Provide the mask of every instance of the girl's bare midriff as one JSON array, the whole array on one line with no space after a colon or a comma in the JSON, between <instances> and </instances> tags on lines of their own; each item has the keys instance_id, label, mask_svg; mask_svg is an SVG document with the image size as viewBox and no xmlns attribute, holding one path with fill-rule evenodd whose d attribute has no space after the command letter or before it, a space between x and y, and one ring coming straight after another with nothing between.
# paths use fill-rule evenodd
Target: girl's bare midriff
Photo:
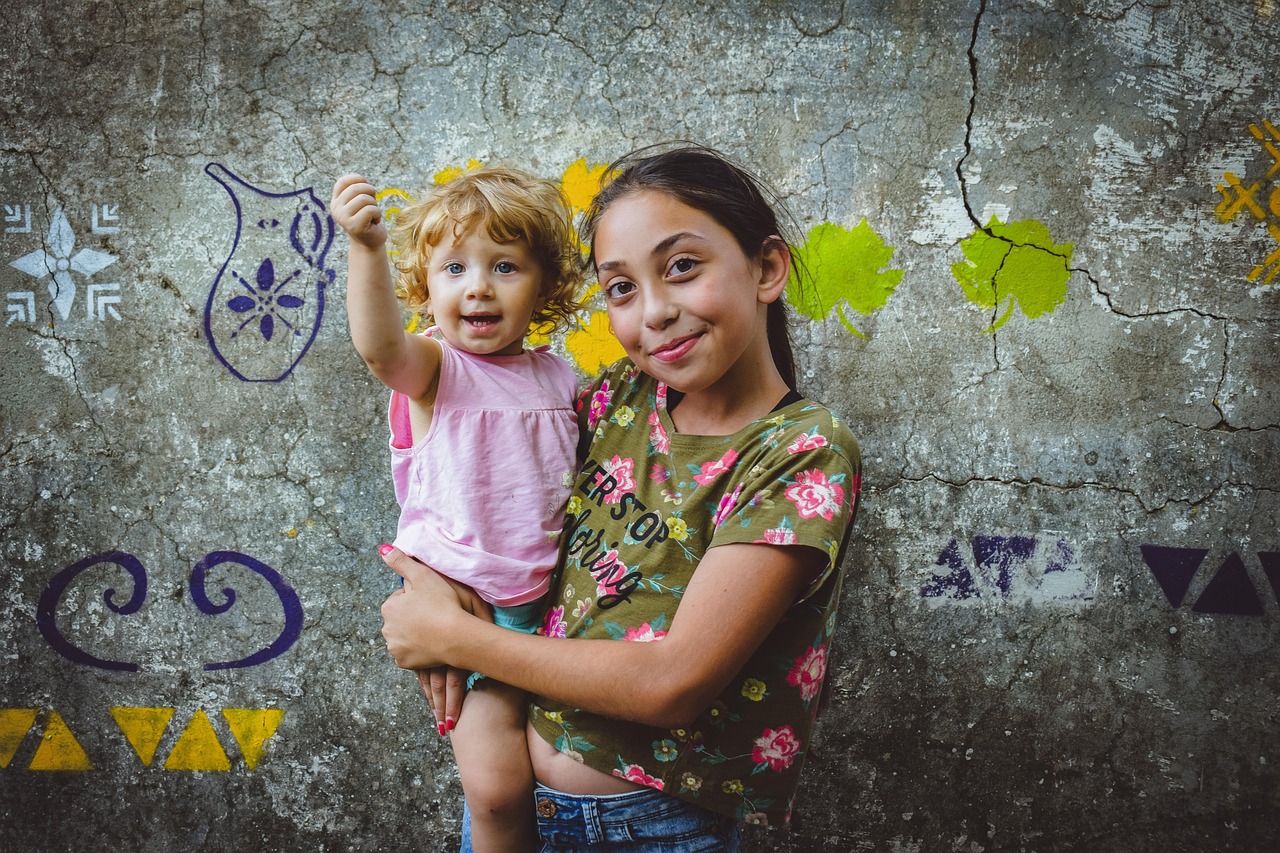
<instances>
[{"instance_id":1,"label":"girl's bare midriff","mask_svg":"<svg viewBox=\"0 0 1280 853\"><path fill-rule=\"evenodd\" d=\"M535 778L543 785L565 793L584 795L601 795L627 793L642 789L641 786L591 768L558 751L539 736L530 724L527 728L528 746Z\"/></svg>"}]
</instances>

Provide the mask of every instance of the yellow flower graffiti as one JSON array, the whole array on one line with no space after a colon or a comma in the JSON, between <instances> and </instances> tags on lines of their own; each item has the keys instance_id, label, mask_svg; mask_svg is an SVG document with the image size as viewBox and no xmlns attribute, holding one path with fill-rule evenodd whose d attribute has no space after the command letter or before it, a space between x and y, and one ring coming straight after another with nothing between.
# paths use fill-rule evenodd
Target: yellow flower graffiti
<instances>
[{"instance_id":1,"label":"yellow flower graffiti","mask_svg":"<svg viewBox=\"0 0 1280 853\"><path fill-rule=\"evenodd\" d=\"M625 355L625 351L614 336L605 311L598 309L589 315L584 324L565 334L565 348L572 356L578 368L588 375L593 375Z\"/></svg>"}]
</instances>

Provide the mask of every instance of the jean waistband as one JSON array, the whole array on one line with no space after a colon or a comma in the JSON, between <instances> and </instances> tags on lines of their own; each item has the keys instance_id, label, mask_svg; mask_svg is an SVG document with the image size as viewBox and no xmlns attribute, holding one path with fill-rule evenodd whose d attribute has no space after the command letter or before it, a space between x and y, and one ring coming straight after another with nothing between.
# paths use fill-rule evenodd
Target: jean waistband
<instances>
[{"instance_id":1,"label":"jean waistband","mask_svg":"<svg viewBox=\"0 0 1280 853\"><path fill-rule=\"evenodd\" d=\"M539 834L543 841L564 845L589 845L712 836L736 836L736 823L732 818L716 814L694 804L653 789L607 795L580 795L566 793L538 784L534 790Z\"/></svg>"}]
</instances>

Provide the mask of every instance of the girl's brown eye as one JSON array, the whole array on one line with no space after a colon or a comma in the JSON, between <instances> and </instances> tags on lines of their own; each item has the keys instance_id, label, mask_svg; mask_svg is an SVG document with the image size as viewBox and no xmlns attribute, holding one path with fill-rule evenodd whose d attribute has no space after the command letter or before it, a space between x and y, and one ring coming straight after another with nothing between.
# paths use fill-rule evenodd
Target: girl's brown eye
<instances>
[{"instance_id":1,"label":"girl's brown eye","mask_svg":"<svg viewBox=\"0 0 1280 853\"><path fill-rule=\"evenodd\" d=\"M683 274L692 270L696 264L691 258L682 258L675 261L672 265L672 270L678 274Z\"/></svg>"},{"instance_id":2,"label":"girl's brown eye","mask_svg":"<svg viewBox=\"0 0 1280 853\"><path fill-rule=\"evenodd\" d=\"M605 294L608 299L619 299L627 295L635 289L634 283L624 280L611 283L605 288Z\"/></svg>"}]
</instances>

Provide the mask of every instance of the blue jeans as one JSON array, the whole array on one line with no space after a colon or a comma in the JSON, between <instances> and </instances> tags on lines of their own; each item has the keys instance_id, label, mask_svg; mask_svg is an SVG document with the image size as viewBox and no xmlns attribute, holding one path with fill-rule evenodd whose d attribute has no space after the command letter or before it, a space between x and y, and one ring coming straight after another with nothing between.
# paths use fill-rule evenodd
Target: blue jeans
<instances>
[{"instance_id":1,"label":"blue jeans","mask_svg":"<svg viewBox=\"0 0 1280 853\"><path fill-rule=\"evenodd\" d=\"M740 844L739 825L733 818L721 815L655 790L643 790L622 794L589 796L563 793L538 784L534 791L540 853L737 853ZM469 812L464 807L461 853L471 853Z\"/></svg>"}]
</instances>

